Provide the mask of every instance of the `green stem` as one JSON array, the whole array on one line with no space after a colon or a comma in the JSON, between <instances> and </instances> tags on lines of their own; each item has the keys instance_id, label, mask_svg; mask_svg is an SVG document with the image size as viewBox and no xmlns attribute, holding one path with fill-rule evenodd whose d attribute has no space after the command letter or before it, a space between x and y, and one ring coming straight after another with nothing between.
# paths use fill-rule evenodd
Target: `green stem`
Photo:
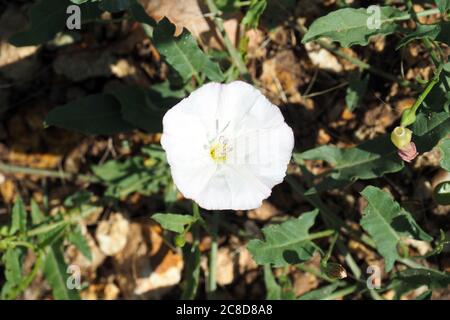
<instances>
[{"instance_id":1,"label":"green stem","mask_svg":"<svg viewBox=\"0 0 450 320\"><path fill-rule=\"evenodd\" d=\"M331 254L333 250L337 240L339 236L339 234L338 232L334 232L331 243L325 255L322 259L322 263L325 264L327 263L331 256Z\"/></svg>"},{"instance_id":2,"label":"green stem","mask_svg":"<svg viewBox=\"0 0 450 320\"><path fill-rule=\"evenodd\" d=\"M323 298L323 300L334 300L334 299L343 297L350 294L354 292L358 289L358 285L354 284L356 285L349 286L343 289L336 291L333 293Z\"/></svg>"},{"instance_id":3,"label":"green stem","mask_svg":"<svg viewBox=\"0 0 450 320\"><path fill-rule=\"evenodd\" d=\"M64 180L77 180L83 182L100 182L96 177L90 175L76 174L65 172L61 170L54 170L44 169L30 168L26 167L7 164L0 162L0 171L7 173L14 173L43 176L52 178L56 178Z\"/></svg>"},{"instance_id":4,"label":"green stem","mask_svg":"<svg viewBox=\"0 0 450 320\"><path fill-rule=\"evenodd\" d=\"M230 55L231 59L232 59L234 64L237 68L239 72L243 77L248 78L250 77L248 70L243 59L241 55L233 45L225 30L223 22L221 18L217 17L220 13L218 9L213 0L206 0L207 5L212 16L213 22L214 22L222 37L224 45Z\"/></svg>"},{"instance_id":5,"label":"green stem","mask_svg":"<svg viewBox=\"0 0 450 320\"><path fill-rule=\"evenodd\" d=\"M429 38L423 38L422 40L425 46L429 52L431 57L431 59L434 65L437 67L441 64L440 61L439 57L437 55L432 42Z\"/></svg>"},{"instance_id":6,"label":"green stem","mask_svg":"<svg viewBox=\"0 0 450 320\"><path fill-rule=\"evenodd\" d=\"M70 217L67 219L62 220L52 223L39 226L26 232L26 236L30 237L36 236L47 233L61 226L66 224L67 225L77 223L84 218L88 216L94 212L98 210L98 207L89 207L88 209L84 210L83 210L74 216ZM73 211L77 211L80 209L73 209Z\"/></svg>"},{"instance_id":7,"label":"green stem","mask_svg":"<svg viewBox=\"0 0 450 320\"><path fill-rule=\"evenodd\" d=\"M217 261L218 241L218 233L219 221L220 217L218 212L214 212L212 218L212 240L209 258L209 266L208 271L207 288L208 297L212 299L217 288L216 277Z\"/></svg>"},{"instance_id":8,"label":"green stem","mask_svg":"<svg viewBox=\"0 0 450 320\"><path fill-rule=\"evenodd\" d=\"M401 126L407 126L415 122L415 119L417 111L420 106L426 98L433 88L439 81L440 74L443 68L443 64L441 64L433 78L430 80L427 86L417 99L414 104L411 108L406 109L402 115L401 124Z\"/></svg>"},{"instance_id":9,"label":"green stem","mask_svg":"<svg viewBox=\"0 0 450 320\"><path fill-rule=\"evenodd\" d=\"M404 87L408 87L417 88L417 85L407 80L396 77L398 76L393 75L375 67L374 67L367 63L355 57L353 57L344 52L332 44L330 44L321 40L315 40L315 42L325 49L357 66L362 70L365 70L369 72L384 78L391 81L396 82L400 85Z\"/></svg>"},{"instance_id":10,"label":"green stem","mask_svg":"<svg viewBox=\"0 0 450 320\"><path fill-rule=\"evenodd\" d=\"M321 238L328 237L335 234L336 233L335 230L333 230L329 229L331 230L326 230L319 232L314 233L310 235L309 239L312 240L313 240Z\"/></svg>"},{"instance_id":11,"label":"green stem","mask_svg":"<svg viewBox=\"0 0 450 320\"><path fill-rule=\"evenodd\" d=\"M296 265L296 267L301 271L309 273L321 279L331 283L337 281L337 280L332 279L325 275L324 273L317 269L306 265L304 263Z\"/></svg>"},{"instance_id":12,"label":"green stem","mask_svg":"<svg viewBox=\"0 0 450 320\"><path fill-rule=\"evenodd\" d=\"M308 202L315 207L319 209L325 223L337 231L339 231L341 227L345 229L350 233L354 235L354 232L344 224L344 223L340 218L333 214L317 195L306 195L305 191L301 185L291 176L287 176L286 179L293 189L299 193ZM337 241L337 247L340 252L344 255L346 262L355 277L359 279L361 276L361 271L357 264L342 242L343 241ZM365 241L369 241L366 238ZM361 241L363 241L361 237Z\"/></svg>"},{"instance_id":13,"label":"green stem","mask_svg":"<svg viewBox=\"0 0 450 320\"><path fill-rule=\"evenodd\" d=\"M364 234L360 235L356 232L347 226L344 221L333 213L323 202L317 194L310 195L306 195L306 190L291 176L287 176L286 180L294 190L298 193L308 202L315 207L319 209L321 214L326 222L330 224L331 226L337 230L342 228L351 236L361 242L373 248L375 247L375 243L371 238Z\"/></svg>"}]
</instances>

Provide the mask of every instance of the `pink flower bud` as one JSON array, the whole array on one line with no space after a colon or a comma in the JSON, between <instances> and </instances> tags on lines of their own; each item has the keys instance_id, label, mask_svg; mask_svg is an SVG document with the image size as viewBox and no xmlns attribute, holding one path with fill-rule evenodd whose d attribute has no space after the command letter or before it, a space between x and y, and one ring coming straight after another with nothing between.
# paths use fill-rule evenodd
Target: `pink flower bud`
<instances>
[{"instance_id":1,"label":"pink flower bud","mask_svg":"<svg viewBox=\"0 0 450 320\"><path fill-rule=\"evenodd\" d=\"M410 162L415 159L418 155L417 149L414 143L412 142L409 143L409 144L402 148L397 151L398 155L405 161L409 163Z\"/></svg>"}]
</instances>

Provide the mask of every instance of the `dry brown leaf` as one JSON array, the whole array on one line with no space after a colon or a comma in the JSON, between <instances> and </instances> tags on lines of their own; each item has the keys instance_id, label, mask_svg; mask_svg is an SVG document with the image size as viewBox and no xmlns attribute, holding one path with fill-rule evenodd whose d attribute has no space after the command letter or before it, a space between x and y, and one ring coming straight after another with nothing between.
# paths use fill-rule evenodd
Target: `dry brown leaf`
<instances>
[{"instance_id":1,"label":"dry brown leaf","mask_svg":"<svg viewBox=\"0 0 450 320\"><path fill-rule=\"evenodd\" d=\"M181 33L182 28L186 28L199 40L209 47L216 48L222 48L220 41L215 30L211 31L211 23L205 18L204 14L209 12L207 8L201 1L193 0L140 0L149 15L153 18L158 21L167 16L169 20L176 25L176 34ZM235 46L238 42L237 33L238 21L241 17L241 13L234 13L230 14L225 14L221 17L224 21L224 27L227 34Z\"/></svg>"}]
</instances>

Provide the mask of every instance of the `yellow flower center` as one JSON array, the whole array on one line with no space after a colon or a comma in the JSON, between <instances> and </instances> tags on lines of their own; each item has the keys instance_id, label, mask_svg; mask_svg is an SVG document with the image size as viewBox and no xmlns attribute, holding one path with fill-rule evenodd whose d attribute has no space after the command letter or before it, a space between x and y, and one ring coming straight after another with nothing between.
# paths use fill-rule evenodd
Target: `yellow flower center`
<instances>
[{"instance_id":1,"label":"yellow flower center","mask_svg":"<svg viewBox=\"0 0 450 320\"><path fill-rule=\"evenodd\" d=\"M215 143L211 145L210 150L210 155L212 159L216 162L221 163L225 162L227 158L227 154L226 145L221 143Z\"/></svg>"},{"instance_id":2,"label":"yellow flower center","mask_svg":"<svg viewBox=\"0 0 450 320\"><path fill-rule=\"evenodd\" d=\"M228 141L225 137L220 137L220 138L213 142L210 146L209 153L211 158L217 163L224 163L227 159L227 154L230 149L228 145Z\"/></svg>"}]
</instances>

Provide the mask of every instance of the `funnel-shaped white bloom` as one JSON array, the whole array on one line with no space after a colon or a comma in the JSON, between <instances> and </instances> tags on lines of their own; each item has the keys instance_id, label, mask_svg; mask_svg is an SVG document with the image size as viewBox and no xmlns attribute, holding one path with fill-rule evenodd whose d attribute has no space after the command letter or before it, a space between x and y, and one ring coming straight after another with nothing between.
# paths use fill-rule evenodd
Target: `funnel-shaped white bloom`
<instances>
[{"instance_id":1,"label":"funnel-shaped white bloom","mask_svg":"<svg viewBox=\"0 0 450 320\"><path fill-rule=\"evenodd\" d=\"M250 85L241 81L236 81L228 84L209 83L196 90L166 113L163 120L163 132L161 143L166 152L175 184L184 196L194 200L203 208L211 210L221 210L225 209L244 210L257 208L271 193L272 188L283 181L291 157L294 144L293 130L286 124L278 107L272 104L256 89Z\"/></svg>"}]
</instances>

